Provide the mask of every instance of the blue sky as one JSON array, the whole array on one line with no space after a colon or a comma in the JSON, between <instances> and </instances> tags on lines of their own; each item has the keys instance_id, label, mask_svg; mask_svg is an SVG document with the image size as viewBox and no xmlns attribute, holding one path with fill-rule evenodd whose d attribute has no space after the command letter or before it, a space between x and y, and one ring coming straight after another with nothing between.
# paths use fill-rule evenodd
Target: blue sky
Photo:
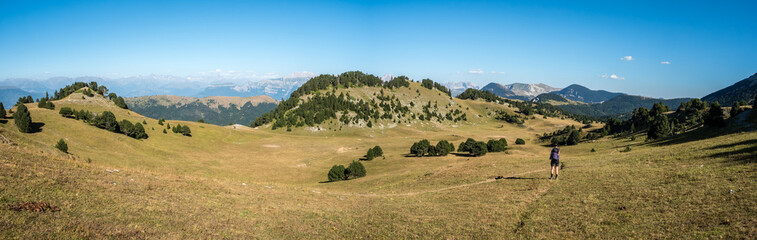
<instances>
[{"instance_id":1,"label":"blue sky","mask_svg":"<svg viewBox=\"0 0 757 240\"><path fill-rule=\"evenodd\" d=\"M190 76L218 70L252 74L256 76L281 75L304 71L335 74L355 69L378 75L388 74L407 75L414 79L429 78L439 82L468 81L483 85L489 82L508 83L545 83L559 88L575 83L592 88L656 97L700 97L747 77L757 72L757 22L753 18L756 1L487 1L213 1L201 2L179 1L4 1L0 2L0 78L34 78L90 76L117 77L152 74Z\"/></svg>"}]
</instances>

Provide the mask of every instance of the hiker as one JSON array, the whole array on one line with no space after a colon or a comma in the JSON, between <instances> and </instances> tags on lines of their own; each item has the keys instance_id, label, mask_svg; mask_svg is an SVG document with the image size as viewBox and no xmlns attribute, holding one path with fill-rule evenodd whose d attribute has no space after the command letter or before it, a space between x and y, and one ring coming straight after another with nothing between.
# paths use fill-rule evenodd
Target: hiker
<instances>
[{"instance_id":1,"label":"hiker","mask_svg":"<svg viewBox=\"0 0 757 240\"><path fill-rule=\"evenodd\" d=\"M550 159L551 170L550 179L555 179L555 181L558 177L559 171L559 165L560 165L559 161L559 157L560 149L559 149L557 144L555 144L553 149L551 150Z\"/></svg>"}]
</instances>

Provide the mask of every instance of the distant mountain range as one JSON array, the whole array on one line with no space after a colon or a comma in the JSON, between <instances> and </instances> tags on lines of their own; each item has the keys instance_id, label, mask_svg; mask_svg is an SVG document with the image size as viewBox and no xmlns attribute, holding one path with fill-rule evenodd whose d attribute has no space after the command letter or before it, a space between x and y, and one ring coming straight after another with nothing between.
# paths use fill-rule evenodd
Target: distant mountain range
<instances>
[{"instance_id":1,"label":"distant mountain range","mask_svg":"<svg viewBox=\"0 0 757 240\"><path fill-rule=\"evenodd\" d=\"M746 102L754 101L755 95L757 95L757 72L755 74L730 86L712 93L702 98L703 101L713 102L717 102L724 106L732 106L733 103L737 101L748 101Z\"/></svg>"},{"instance_id":2,"label":"distant mountain range","mask_svg":"<svg viewBox=\"0 0 757 240\"><path fill-rule=\"evenodd\" d=\"M121 78L83 77L70 78L66 77L57 77L41 80L21 78L13 78L0 81L0 101L7 107L16 103L19 97L31 95L34 99L45 96L46 91L52 95L54 91L78 81L87 83L93 81L108 87L110 91L125 97L133 97L159 95L172 95L198 97L219 96L229 96L246 97L264 95L277 99L287 98L289 94L313 76L302 76L247 80L243 79L229 79L224 83L220 83L216 80L212 81L205 79L159 75L142 76Z\"/></svg>"},{"instance_id":3,"label":"distant mountain range","mask_svg":"<svg viewBox=\"0 0 757 240\"><path fill-rule=\"evenodd\" d=\"M559 88L552 87L545 84L532 84L516 83L504 85L496 83L490 83L484 87L480 90L485 90L491 92L496 95L504 98L521 100L528 101L541 94L553 92L561 90Z\"/></svg>"},{"instance_id":4,"label":"distant mountain range","mask_svg":"<svg viewBox=\"0 0 757 240\"><path fill-rule=\"evenodd\" d=\"M164 118L170 120L196 121L202 119L207 123L219 125L236 124L249 125L257 117L274 109L277 105L277 101L268 96L240 97L211 97L199 98L164 95L147 96L132 98L126 98L125 100L130 109L145 116L156 119Z\"/></svg>"},{"instance_id":5,"label":"distant mountain range","mask_svg":"<svg viewBox=\"0 0 757 240\"><path fill-rule=\"evenodd\" d=\"M268 79L256 81L251 81L241 85L230 83L210 85L202 91L192 96L200 97L213 96L236 96L240 97L264 95L277 99L283 99L288 98L292 91L296 90L300 86L309 80L311 78L281 78L277 79Z\"/></svg>"},{"instance_id":6,"label":"distant mountain range","mask_svg":"<svg viewBox=\"0 0 757 240\"><path fill-rule=\"evenodd\" d=\"M451 96L456 96L463 92L467 89L469 88L478 89L477 85L471 82L449 82L443 85L448 88L451 92Z\"/></svg>"},{"instance_id":7,"label":"distant mountain range","mask_svg":"<svg viewBox=\"0 0 757 240\"><path fill-rule=\"evenodd\" d=\"M623 93L618 93L610 92L602 90L592 90L577 84L573 84L563 89L553 93L564 97L570 100L582 102L587 103L600 103L611 99L622 94Z\"/></svg>"}]
</instances>

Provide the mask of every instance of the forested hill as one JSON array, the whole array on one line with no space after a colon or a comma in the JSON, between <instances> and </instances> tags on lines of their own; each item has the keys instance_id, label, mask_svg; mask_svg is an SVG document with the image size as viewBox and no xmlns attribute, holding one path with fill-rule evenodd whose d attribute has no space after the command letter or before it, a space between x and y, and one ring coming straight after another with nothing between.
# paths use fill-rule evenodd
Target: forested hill
<instances>
[{"instance_id":1,"label":"forested hill","mask_svg":"<svg viewBox=\"0 0 757 240\"><path fill-rule=\"evenodd\" d=\"M366 127L370 128L375 126L396 125L402 123L408 124L412 121L429 121L441 123L454 123L467 120L468 110L456 103L450 95L450 91L444 86L429 79L424 79L419 82L414 82L404 76L395 77L389 81L385 82L375 75L367 74L357 71L343 73L339 75L321 75L313 78L291 94L290 98L280 103L275 110L258 118L253 122L252 127L266 126L273 129L311 126L326 127L340 129L344 126L353 127Z\"/></svg>"},{"instance_id":2,"label":"forested hill","mask_svg":"<svg viewBox=\"0 0 757 240\"><path fill-rule=\"evenodd\" d=\"M248 125L256 118L272 110L277 106L277 102L273 98L266 96L242 97L213 97L199 98L164 95L130 98L126 98L126 101L132 110L145 116L158 119L193 121L203 120L204 122L218 125L239 124Z\"/></svg>"},{"instance_id":3,"label":"forested hill","mask_svg":"<svg viewBox=\"0 0 757 240\"><path fill-rule=\"evenodd\" d=\"M730 86L717 91L710 94L702 98L703 101L713 102L717 102L723 106L732 106L734 103L743 101L748 103L754 99L757 94L757 72L755 74Z\"/></svg>"}]
</instances>

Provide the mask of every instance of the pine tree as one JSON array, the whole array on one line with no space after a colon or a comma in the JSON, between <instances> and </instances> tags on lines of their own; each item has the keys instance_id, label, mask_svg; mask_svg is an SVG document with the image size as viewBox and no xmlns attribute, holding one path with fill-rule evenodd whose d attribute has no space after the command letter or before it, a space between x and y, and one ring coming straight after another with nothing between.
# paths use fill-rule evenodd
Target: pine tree
<instances>
[{"instance_id":1,"label":"pine tree","mask_svg":"<svg viewBox=\"0 0 757 240\"><path fill-rule=\"evenodd\" d=\"M185 136L191 136L191 131L188 125L184 125L181 129L180 132Z\"/></svg>"},{"instance_id":2,"label":"pine tree","mask_svg":"<svg viewBox=\"0 0 757 240\"><path fill-rule=\"evenodd\" d=\"M577 145L579 142L581 138L580 132L576 130L572 130L566 141L567 145Z\"/></svg>"},{"instance_id":3,"label":"pine tree","mask_svg":"<svg viewBox=\"0 0 757 240\"><path fill-rule=\"evenodd\" d=\"M65 153L68 153L68 147L66 142L61 138L57 143L54 147Z\"/></svg>"},{"instance_id":4,"label":"pine tree","mask_svg":"<svg viewBox=\"0 0 757 240\"><path fill-rule=\"evenodd\" d=\"M5 117L7 114L5 109L1 101L0 103L0 119L5 118Z\"/></svg>"},{"instance_id":5,"label":"pine tree","mask_svg":"<svg viewBox=\"0 0 757 240\"><path fill-rule=\"evenodd\" d=\"M133 136L132 137L136 139L144 139L148 138L148 135L147 135L143 126L141 123L136 123L134 126L133 132Z\"/></svg>"},{"instance_id":6,"label":"pine tree","mask_svg":"<svg viewBox=\"0 0 757 240\"><path fill-rule=\"evenodd\" d=\"M668 136L670 134L671 130L670 123L666 115L662 115L657 117L656 117L649 130L648 131L648 138L651 139L656 139Z\"/></svg>"},{"instance_id":7,"label":"pine tree","mask_svg":"<svg viewBox=\"0 0 757 240\"><path fill-rule=\"evenodd\" d=\"M705 117L704 121L705 125L712 127L721 127L725 125L725 117L722 109L719 103L715 102L710 105L710 108Z\"/></svg>"},{"instance_id":8,"label":"pine tree","mask_svg":"<svg viewBox=\"0 0 757 240\"><path fill-rule=\"evenodd\" d=\"M21 104L22 105L18 105L17 109L13 116L15 124L18 128L20 132L25 133L29 133L32 131L31 126L32 120L30 114L30 113L25 105Z\"/></svg>"}]
</instances>

